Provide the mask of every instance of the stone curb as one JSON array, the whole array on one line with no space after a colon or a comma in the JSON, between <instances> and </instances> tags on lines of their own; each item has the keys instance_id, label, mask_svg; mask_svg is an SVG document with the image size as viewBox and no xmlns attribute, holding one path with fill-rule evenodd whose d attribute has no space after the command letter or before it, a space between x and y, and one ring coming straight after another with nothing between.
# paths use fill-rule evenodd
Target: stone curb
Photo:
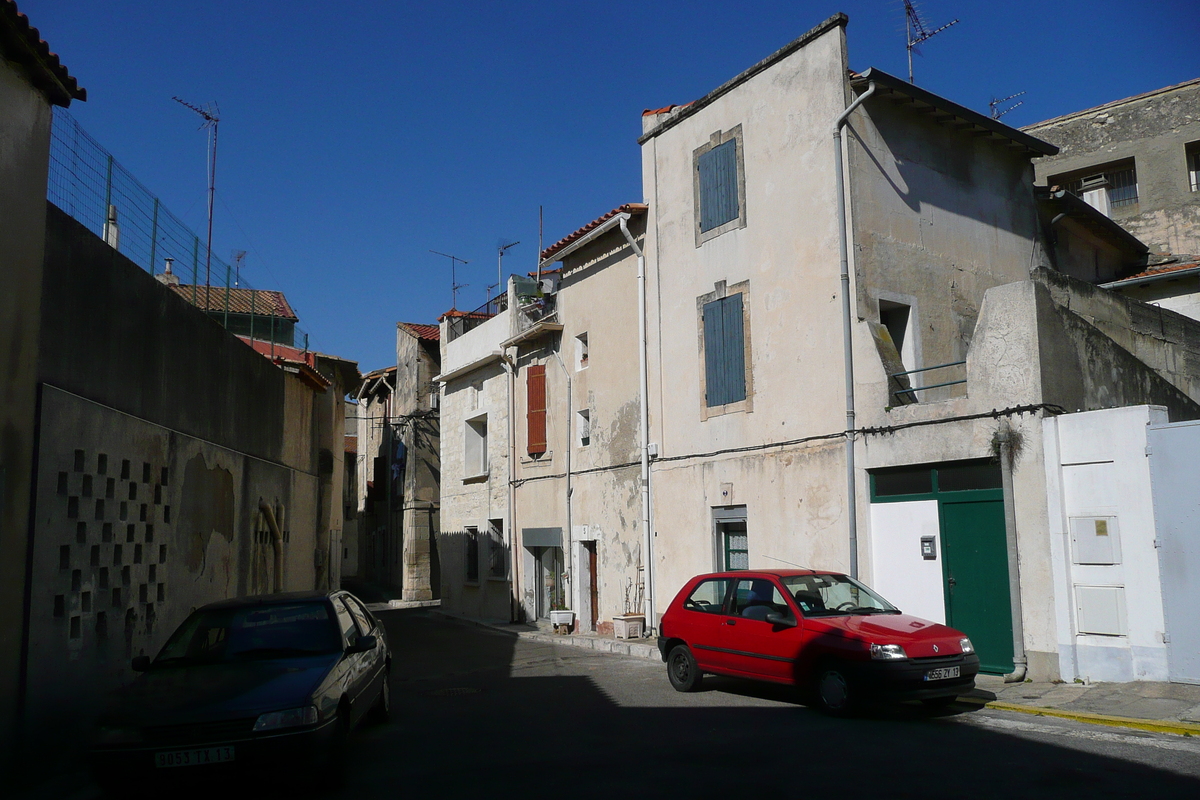
<instances>
[{"instance_id":1,"label":"stone curb","mask_svg":"<svg viewBox=\"0 0 1200 800\"><path fill-rule=\"evenodd\" d=\"M981 698L969 697L960 697L957 702L975 704L986 708L1025 714L1060 718L1090 724L1188 736L1200 736L1200 724L1161 720L1140 719L1084 712L1071 711L1048 707L1028 706L1009 703L1001 701L987 701Z\"/></svg>"},{"instance_id":2,"label":"stone curb","mask_svg":"<svg viewBox=\"0 0 1200 800\"><path fill-rule=\"evenodd\" d=\"M511 634L523 639L542 643L563 645L656 661L661 661L656 642L649 640L630 640L610 639L599 637L551 634L538 631L514 631L496 623L460 616L444 611L434 611L450 619Z\"/></svg>"}]
</instances>

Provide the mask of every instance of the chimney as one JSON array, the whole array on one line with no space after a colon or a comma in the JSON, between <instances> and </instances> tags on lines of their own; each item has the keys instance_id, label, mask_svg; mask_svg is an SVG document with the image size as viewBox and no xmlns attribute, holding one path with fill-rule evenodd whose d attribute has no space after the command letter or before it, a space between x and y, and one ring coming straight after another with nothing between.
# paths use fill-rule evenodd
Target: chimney
<instances>
[{"instance_id":1,"label":"chimney","mask_svg":"<svg viewBox=\"0 0 1200 800\"><path fill-rule=\"evenodd\" d=\"M166 258L164 272L156 276L157 280L165 285L178 286L180 282L178 277L172 273L173 258Z\"/></svg>"}]
</instances>

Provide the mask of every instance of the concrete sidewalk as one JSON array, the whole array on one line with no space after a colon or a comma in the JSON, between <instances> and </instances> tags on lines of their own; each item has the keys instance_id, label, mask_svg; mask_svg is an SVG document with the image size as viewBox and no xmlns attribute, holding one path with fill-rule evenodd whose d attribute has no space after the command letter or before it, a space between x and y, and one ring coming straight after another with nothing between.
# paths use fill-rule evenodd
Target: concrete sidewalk
<instances>
[{"instance_id":1,"label":"concrete sidewalk","mask_svg":"<svg viewBox=\"0 0 1200 800\"><path fill-rule=\"evenodd\" d=\"M1200 736L1200 686L1174 683L1148 682L1078 684L1074 683L1029 682L1006 684L1001 676L981 675L976 679L976 689L960 698L959 702L982 705L994 709L1070 719L1087 723L1151 731ZM621 640L594 634L561 635L534 625L472 619L438 611L448 618L506 632L528 640L576 647L662 662L654 639Z\"/></svg>"}]
</instances>

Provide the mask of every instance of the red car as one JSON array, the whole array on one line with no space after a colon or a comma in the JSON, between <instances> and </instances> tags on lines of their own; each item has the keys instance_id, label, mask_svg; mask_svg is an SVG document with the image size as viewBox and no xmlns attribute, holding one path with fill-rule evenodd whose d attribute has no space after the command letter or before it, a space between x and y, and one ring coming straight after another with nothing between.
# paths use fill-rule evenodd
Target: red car
<instances>
[{"instance_id":1,"label":"red car","mask_svg":"<svg viewBox=\"0 0 1200 800\"><path fill-rule=\"evenodd\" d=\"M843 715L866 700L920 700L930 705L946 705L973 688L980 662L968 637L956 629L904 614L860 582L842 574L811 570L717 572L692 578L676 596L661 619L658 643L672 686L679 691L696 691L705 672L794 685L808 692L824 711Z\"/></svg>"}]
</instances>

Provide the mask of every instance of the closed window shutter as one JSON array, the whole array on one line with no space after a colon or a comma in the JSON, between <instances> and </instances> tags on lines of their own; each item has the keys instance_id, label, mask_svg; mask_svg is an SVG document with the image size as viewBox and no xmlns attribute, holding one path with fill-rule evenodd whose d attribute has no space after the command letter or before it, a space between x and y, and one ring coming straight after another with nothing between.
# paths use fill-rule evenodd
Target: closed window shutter
<instances>
[{"instance_id":1,"label":"closed window shutter","mask_svg":"<svg viewBox=\"0 0 1200 800\"><path fill-rule=\"evenodd\" d=\"M701 210L701 232L706 232L739 217L739 209L736 146L736 139L731 139L701 155L696 162L699 173Z\"/></svg>"},{"instance_id":2,"label":"closed window shutter","mask_svg":"<svg viewBox=\"0 0 1200 800\"><path fill-rule=\"evenodd\" d=\"M536 365L528 367L527 378L527 450L530 455L535 455L545 453L547 448L546 435L546 410L545 365Z\"/></svg>"},{"instance_id":3,"label":"closed window shutter","mask_svg":"<svg viewBox=\"0 0 1200 800\"><path fill-rule=\"evenodd\" d=\"M744 331L742 311L742 295L738 293L704 305L703 314L705 358L706 402L707 407L719 406L746 400L744 345Z\"/></svg>"}]
</instances>

